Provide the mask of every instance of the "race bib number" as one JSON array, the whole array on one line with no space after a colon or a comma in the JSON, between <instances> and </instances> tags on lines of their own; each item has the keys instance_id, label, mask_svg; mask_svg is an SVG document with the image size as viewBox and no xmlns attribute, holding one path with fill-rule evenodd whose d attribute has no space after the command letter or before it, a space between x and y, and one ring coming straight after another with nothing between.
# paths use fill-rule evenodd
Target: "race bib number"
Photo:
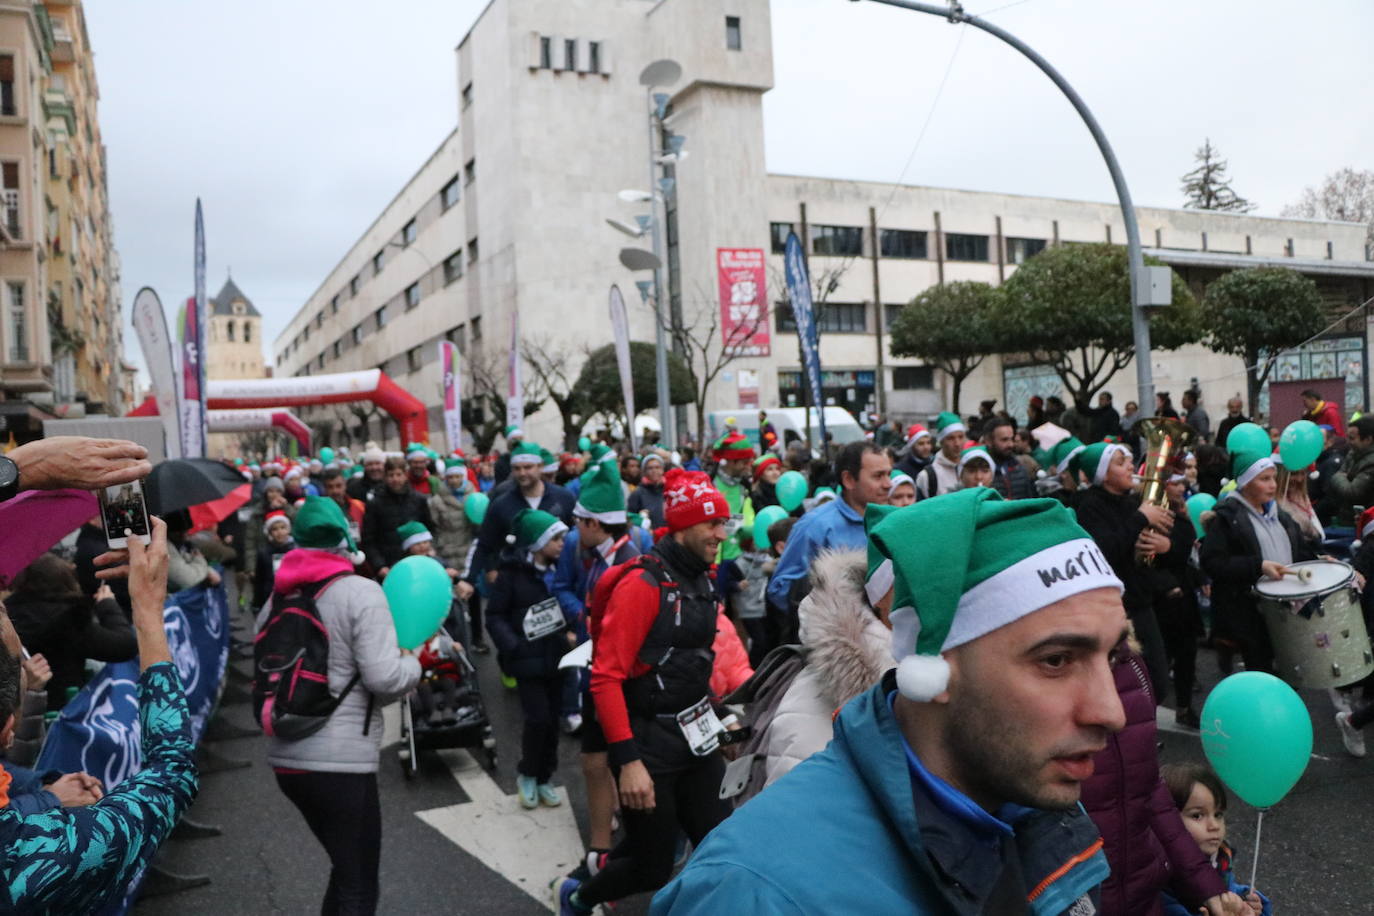
<instances>
[{"instance_id":1,"label":"race bib number","mask_svg":"<svg viewBox=\"0 0 1374 916\"><path fill-rule=\"evenodd\" d=\"M562 630L565 625L563 614L555 598L550 598L533 605L527 610L523 620L523 628L526 638L532 641L547 637Z\"/></svg>"},{"instance_id":2,"label":"race bib number","mask_svg":"<svg viewBox=\"0 0 1374 916\"><path fill-rule=\"evenodd\" d=\"M706 697L697 703L676 715L677 722L693 754L697 756L705 756L716 750L720 743L720 733L725 730Z\"/></svg>"},{"instance_id":3,"label":"race bib number","mask_svg":"<svg viewBox=\"0 0 1374 916\"><path fill-rule=\"evenodd\" d=\"M726 525L726 533L727 537L732 537L744 526L744 516L741 514L732 514L729 518Z\"/></svg>"}]
</instances>

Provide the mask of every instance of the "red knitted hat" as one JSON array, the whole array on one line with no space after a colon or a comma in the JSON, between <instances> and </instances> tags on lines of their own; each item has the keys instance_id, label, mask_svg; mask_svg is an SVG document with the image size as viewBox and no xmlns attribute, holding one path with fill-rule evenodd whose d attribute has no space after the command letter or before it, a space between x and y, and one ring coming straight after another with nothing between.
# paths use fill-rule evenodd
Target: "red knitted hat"
<instances>
[{"instance_id":1,"label":"red knitted hat","mask_svg":"<svg viewBox=\"0 0 1374 916\"><path fill-rule=\"evenodd\" d=\"M752 466L752 471L755 476L759 475L770 466L776 466L781 467L781 462L776 455L770 453L766 453L755 460Z\"/></svg>"},{"instance_id":2,"label":"red knitted hat","mask_svg":"<svg viewBox=\"0 0 1374 916\"><path fill-rule=\"evenodd\" d=\"M744 435L737 430L732 428L723 435L712 446L714 458L719 461L737 459L752 459L755 454L751 443Z\"/></svg>"},{"instance_id":3,"label":"red knitted hat","mask_svg":"<svg viewBox=\"0 0 1374 916\"><path fill-rule=\"evenodd\" d=\"M669 532L679 531L701 522L718 518L728 520L730 512L726 498L713 487L708 476L701 472L676 469L669 470L664 479L664 511Z\"/></svg>"}]
</instances>

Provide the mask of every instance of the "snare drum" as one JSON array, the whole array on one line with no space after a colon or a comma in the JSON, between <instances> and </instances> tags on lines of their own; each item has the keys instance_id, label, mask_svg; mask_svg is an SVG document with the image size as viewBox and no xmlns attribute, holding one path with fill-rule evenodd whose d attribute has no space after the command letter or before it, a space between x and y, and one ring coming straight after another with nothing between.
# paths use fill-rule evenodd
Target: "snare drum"
<instances>
[{"instance_id":1,"label":"snare drum","mask_svg":"<svg viewBox=\"0 0 1374 916\"><path fill-rule=\"evenodd\" d=\"M1374 650L1364 622L1359 598L1353 588L1354 570L1342 562L1319 560L1289 564L1289 570L1304 571L1302 578L1287 574L1280 580L1262 579L1254 588L1260 612L1267 626L1274 648L1277 673L1295 687L1330 688L1353 684L1374 672Z\"/></svg>"}]
</instances>

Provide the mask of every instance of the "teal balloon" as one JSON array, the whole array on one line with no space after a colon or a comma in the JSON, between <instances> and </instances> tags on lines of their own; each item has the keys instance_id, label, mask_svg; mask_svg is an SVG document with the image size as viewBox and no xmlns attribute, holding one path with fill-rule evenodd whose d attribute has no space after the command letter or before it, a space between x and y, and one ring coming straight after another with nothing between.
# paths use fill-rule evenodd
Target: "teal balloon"
<instances>
[{"instance_id":1,"label":"teal balloon","mask_svg":"<svg viewBox=\"0 0 1374 916\"><path fill-rule=\"evenodd\" d=\"M1207 493L1198 493L1186 500L1186 506L1197 535L1200 539L1205 534L1202 521L1202 515L1216 507L1217 498Z\"/></svg>"},{"instance_id":2,"label":"teal balloon","mask_svg":"<svg viewBox=\"0 0 1374 916\"><path fill-rule=\"evenodd\" d=\"M794 470L790 470L783 473L777 481L775 487L777 497L781 506L789 513L799 507L805 498L808 487L807 479L801 473Z\"/></svg>"},{"instance_id":3,"label":"teal balloon","mask_svg":"<svg viewBox=\"0 0 1374 916\"><path fill-rule=\"evenodd\" d=\"M320 450L319 459L322 463L327 465L335 460L335 454L333 449L329 447L324 447Z\"/></svg>"},{"instance_id":4,"label":"teal balloon","mask_svg":"<svg viewBox=\"0 0 1374 916\"><path fill-rule=\"evenodd\" d=\"M753 526L753 539L756 550L766 550L770 547L770 543L767 532L769 527L776 522L788 517L788 512L780 506L775 505L766 507L755 514Z\"/></svg>"},{"instance_id":5,"label":"teal balloon","mask_svg":"<svg viewBox=\"0 0 1374 916\"><path fill-rule=\"evenodd\" d=\"M578 449L582 452L589 452L592 446L592 442L590 438L586 436L581 436L578 441Z\"/></svg>"},{"instance_id":6,"label":"teal balloon","mask_svg":"<svg viewBox=\"0 0 1374 916\"><path fill-rule=\"evenodd\" d=\"M424 556L408 556L392 566L383 583L383 590L386 595L396 629L398 644L405 649L416 649L433 636L449 613L452 600L452 583L445 568L435 558Z\"/></svg>"},{"instance_id":7,"label":"teal balloon","mask_svg":"<svg viewBox=\"0 0 1374 916\"><path fill-rule=\"evenodd\" d=\"M1272 454L1272 444L1268 432L1260 426L1252 422L1248 422L1237 425L1227 434L1226 447L1231 454L1242 453L1260 453L1266 455Z\"/></svg>"},{"instance_id":8,"label":"teal balloon","mask_svg":"<svg viewBox=\"0 0 1374 916\"><path fill-rule=\"evenodd\" d=\"M465 514L469 521L475 525L480 525L485 517L490 501L487 494L479 492L468 494L464 499L463 506Z\"/></svg>"},{"instance_id":9,"label":"teal balloon","mask_svg":"<svg viewBox=\"0 0 1374 916\"><path fill-rule=\"evenodd\" d=\"M1247 803L1258 808L1268 808L1284 798L1305 772L1313 747L1312 721L1302 700L1290 686L1275 676L1261 672L1242 672L1223 679L1208 696L1201 714L1201 735L1204 753L1224 783Z\"/></svg>"},{"instance_id":10,"label":"teal balloon","mask_svg":"<svg viewBox=\"0 0 1374 916\"><path fill-rule=\"evenodd\" d=\"M1324 437L1321 429L1313 422L1306 420L1298 420L1288 425L1280 437L1279 450L1284 467L1292 471L1300 471L1315 462L1324 447Z\"/></svg>"}]
</instances>

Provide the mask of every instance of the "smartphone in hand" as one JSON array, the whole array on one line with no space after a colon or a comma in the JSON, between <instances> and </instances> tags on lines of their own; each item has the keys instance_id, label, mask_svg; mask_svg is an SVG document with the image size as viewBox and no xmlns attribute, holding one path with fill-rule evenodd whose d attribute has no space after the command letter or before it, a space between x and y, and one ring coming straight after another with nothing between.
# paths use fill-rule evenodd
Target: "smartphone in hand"
<instances>
[{"instance_id":1,"label":"smartphone in hand","mask_svg":"<svg viewBox=\"0 0 1374 916\"><path fill-rule=\"evenodd\" d=\"M150 542L150 527L142 481L133 482L107 487L97 492L102 521L108 545L111 549L126 548L128 544L126 530L146 544Z\"/></svg>"}]
</instances>

